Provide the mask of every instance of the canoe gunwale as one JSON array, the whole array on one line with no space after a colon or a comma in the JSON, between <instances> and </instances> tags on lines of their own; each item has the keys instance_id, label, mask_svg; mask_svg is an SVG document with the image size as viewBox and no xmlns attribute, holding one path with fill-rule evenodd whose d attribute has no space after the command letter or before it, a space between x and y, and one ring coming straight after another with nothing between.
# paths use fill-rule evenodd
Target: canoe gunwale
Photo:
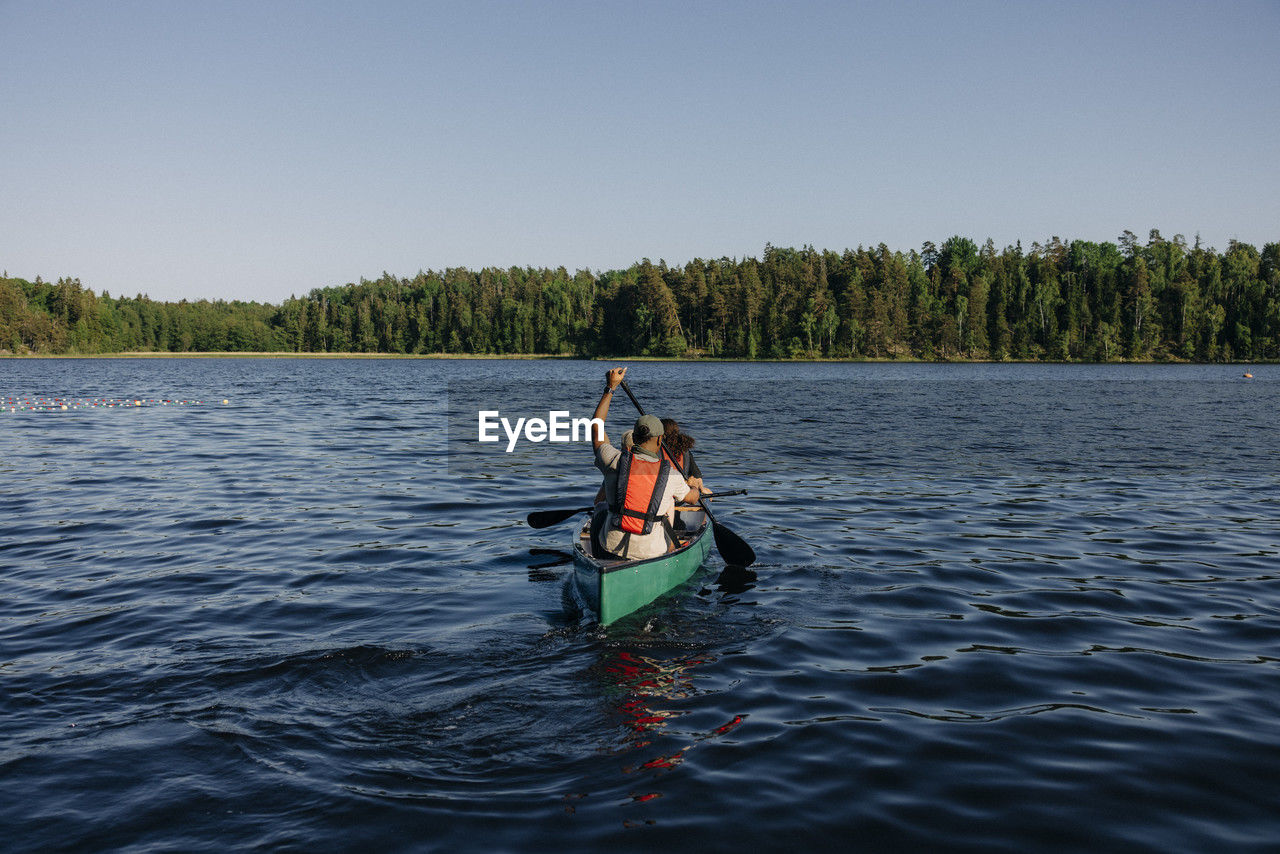
<instances>
[{"instance_id":1,"label":"canoe gunwale","mask_svg":"<svg viewBox=\"0 0 1280 854\"><path fill-rule=\"evenodd\" d=\"M702 525L687 532L690 536L679 548L654 557L631 560L610 559L601 561L590 554L586 535L589 531L589 523L578 536L574 546L574 568L572 586L586 609L594 612L601 623L607 625L643 607L688 580L704 563L711 549L712 523L704 516Z\"/></svg>"},{"instance_id":2,"label":"canoe gunwale","mask_svg":"<svg viewBox=\"0 0 1280 854\"><path fill-rule=\"evenodd\" d=\"M702 526L694 530L684 544L673 550L657 556L632 560L618 559L601 560L588 553L580 541L575 547L585 559L592 563L598 572L606 574L623 570L640 568L648 564L669 560L696 546L708 533L710 522L705 522Z\"/></svg>"}]
</instances>

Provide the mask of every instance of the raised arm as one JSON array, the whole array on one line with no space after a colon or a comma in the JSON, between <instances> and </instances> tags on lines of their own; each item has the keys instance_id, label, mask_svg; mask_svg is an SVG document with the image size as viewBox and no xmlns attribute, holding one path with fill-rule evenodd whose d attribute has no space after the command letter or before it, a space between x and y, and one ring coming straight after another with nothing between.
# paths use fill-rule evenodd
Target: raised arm
<instances>
[{"instance_id":1,"label":"raised arm","mask_svg":"<svg viewBox=\"0 0 1280 854\"><path fill-rule=\"evenodd\" d=\"M626 367L610 369L606 374L606 387L592 417L599 420L593 427L592 445L595 450L607 441L602 425L606 419L614 390L620 385L625 376Z\"/></svg>"}]
</instances>

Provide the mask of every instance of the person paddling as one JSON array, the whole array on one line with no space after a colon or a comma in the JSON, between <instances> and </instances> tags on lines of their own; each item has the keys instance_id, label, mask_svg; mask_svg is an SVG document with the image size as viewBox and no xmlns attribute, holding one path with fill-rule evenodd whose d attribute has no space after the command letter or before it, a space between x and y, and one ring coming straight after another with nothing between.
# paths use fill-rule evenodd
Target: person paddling
<instances>
[{"instance_id":1,"label":"person paddling","mask_svg":"<svg viewBox=\"0 0 1280 854\"><path fill-rule=\"evenodd\" d=\"M695 444L695 439L687 434L683 433L678 422L671 418L661 418L664 434L662 445L664 451L680 470L685 477L693 476L701 477L701 472L693 458L691 451Z\"/></svg>"},{"instance_id":2,"label":"person paddling","mask_svg":"<svg viewBox=\"0 0 1280 854\"><path fill-rule=\"evenodd\" d=\"M692 484L696 478L702 497L710 496L712 492L702 479L702 473L692 453L695 442L694 438L683 432L677 422L670 418L661 418L664 434L661 444L661 451L664 458L668 460L686 481ZM673 521L675 530L679 531L685 528L683 519L676 517Z\"/></svg>"},{"instance_id":3,"label":"person paddling","mask_svg":"<svg viewBox=\"0 0 1280 854\"><path fill-rule=\"evenodd\" d=\"M659 556L667 552L675 540L668 519L676 502L697 503L700 496L701 478L684 478L661 454L661 443L664 432L663 424L656 416L646 415L638 418L632 431L634 444L628 453L611 445L601 425L606 419L614 391L625 377L626 368L616 368L607 372L605 389L594 414L593 445L596 466L604 476L604 502L598 505L592 521L592 546L618 557L631 560Z\"/></svg>"}]
</instances>

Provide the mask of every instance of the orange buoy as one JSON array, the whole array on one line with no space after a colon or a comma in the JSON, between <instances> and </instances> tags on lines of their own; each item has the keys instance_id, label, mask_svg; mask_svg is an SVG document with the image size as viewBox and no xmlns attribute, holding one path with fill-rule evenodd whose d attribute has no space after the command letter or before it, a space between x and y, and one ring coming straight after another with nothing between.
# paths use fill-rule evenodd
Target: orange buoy
<instances>
[{"instance_id":1,"label":"orange buoy","mask_svg":"<svg viewBox=\"0 0 1280 854\"><path fill-rule=\"evenodd\" d=\"M1244 379L1245 378L1253 378L1253 374L1247 372L1243 374Z\"/></svg>"}]
</instances>

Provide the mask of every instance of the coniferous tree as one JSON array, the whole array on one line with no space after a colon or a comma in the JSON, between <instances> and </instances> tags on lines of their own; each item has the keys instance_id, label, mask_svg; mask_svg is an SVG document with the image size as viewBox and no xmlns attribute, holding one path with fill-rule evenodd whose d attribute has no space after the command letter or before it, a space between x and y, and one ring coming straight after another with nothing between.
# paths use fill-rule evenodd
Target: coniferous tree
<instances>
[{"instance_id":1,"label":"coniferous tree","mask_svg":"<svg viewBox=\"0 0 1280 854\"><path fill-rule=\"evenodd\" d=\"M873 357L1107 360L1121 359L1280 359L1280 242L1258 248L1232 241L1223 252L1151 229L1145 244L1128 230L1114 244L1052 239L1024 253L1020 244L1000 250L959 236L906 253L884 246L837 252L766 246L763 258L693 260L678 268L645 260L626 269L601 272L527 268L427 271L405 280L386 273L376 280L320 289L277 305L206 300L159 303L146 298L97 295L72 277L50 282L0 277L0 351L19 353L226 350L285 350L294 352L475 353L555 353L604 356Z\"/></svg>"}]
</instances>

